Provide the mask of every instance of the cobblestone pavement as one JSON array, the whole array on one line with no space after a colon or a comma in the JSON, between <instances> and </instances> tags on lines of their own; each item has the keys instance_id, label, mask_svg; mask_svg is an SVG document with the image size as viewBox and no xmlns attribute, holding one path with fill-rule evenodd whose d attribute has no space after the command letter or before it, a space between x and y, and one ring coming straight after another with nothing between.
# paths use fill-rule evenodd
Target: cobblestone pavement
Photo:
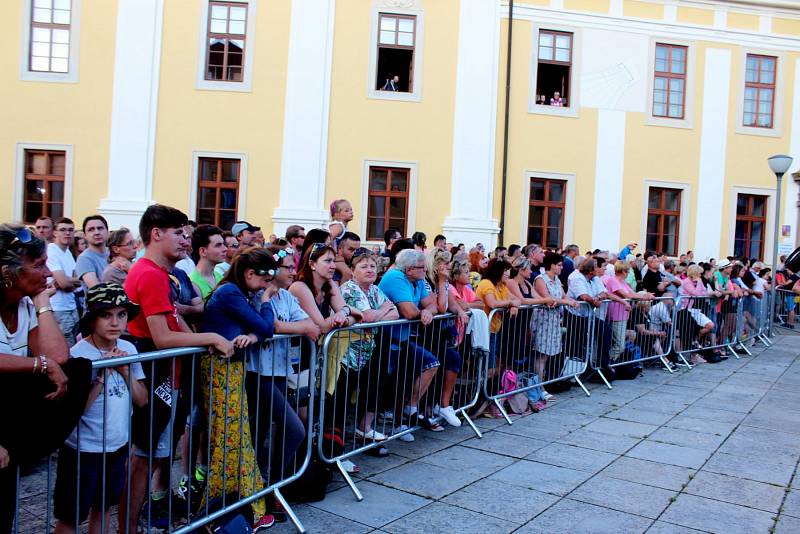
<instances>
[{"instance_id":1,"label":"cobblestone pavement","mask_svg":"<svg viewBox=\"0 0 800 534\"><path fill-rule=\"evenodd\" d=\"M515 419L512 426L499 419L478 419L485 436L479 440L467 425L440 433L417 431L415 443L390 442L391 456L381 459L363 456L354 459L361 469L356 482L365 499L358 503L342 479L335 479L324 502L294 507L309 532L340 533L539 533L569 532L592 533L689 533L693 532L800 533L800 481L797 476L800 445L800 335L777 338L773 348L755 347L753 355L670 374L653 367L636 381L618 381L612 390L593 384L589 399L577 388L559 395L556 402L540 413ZM20 533L45 531L46 471L22 479ZM294 533L290 523L273 526L271 533Z\"/></svg>"}]
</instances>

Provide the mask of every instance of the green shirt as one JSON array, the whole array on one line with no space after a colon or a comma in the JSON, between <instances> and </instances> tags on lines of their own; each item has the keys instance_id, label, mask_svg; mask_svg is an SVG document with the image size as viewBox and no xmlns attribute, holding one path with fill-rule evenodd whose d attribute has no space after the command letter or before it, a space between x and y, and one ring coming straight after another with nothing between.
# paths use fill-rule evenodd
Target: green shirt
<instances>
[{"instance_id":1,"label":"green shirt","mask_svg":"<svg viewBox=\"0 0 800 534\"><path fill-rule=\"evenodd\" d=\"M189 274L189 279L197 286L200 291L202 299L206 302L214 288L219 283L223 276L220 272L214 271L215 285L212 287L204 276L196 269Z\"/></svg>"}]
</instances>

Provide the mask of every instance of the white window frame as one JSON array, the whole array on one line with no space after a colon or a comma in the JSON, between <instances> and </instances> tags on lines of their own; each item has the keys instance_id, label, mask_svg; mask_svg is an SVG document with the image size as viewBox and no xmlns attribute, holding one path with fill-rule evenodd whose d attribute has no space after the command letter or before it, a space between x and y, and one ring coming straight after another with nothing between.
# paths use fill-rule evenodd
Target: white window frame
<instances>
[{"instance_id":1,"label":"white window frame","mask_svg":"<svg viewBox=\"0 0 800 534\"><path fill-rule=\"evenodd\" d=\"M732 254L734 249L736 216L736 207L739 194L758 195L767 197L767 209L764 233L764 253L768 257L774 246L774 238L772 230L775 222L775 188L752 186L741 186L735 185L730 188L729 198L728 221L728 240L727 245L729 254ZM764 261L765 257L758 260Z\"/></svg>"},{"instance_id":2,"label":"white window frame","mask_svg":"<svg viewBox=\"0 0 800 534\"><path fill-rule=\"evenodd\" d=\"M693 201L691 184L686 182L675 182L652 179L645 179L643 183L643 197L639 242L642 252L644 252L646 247L647 227L647 220L649 208L649 191L651 187L659 188L676 189L681 191L680 195L680 218L678 232L678 252L692 249L697 247L688 247L688 241L689 229L693 227L693 221L690 221L691 209Z\"/></svg>"},{"instance_id":3,"label":"white window frame","mask_svg":"<svg viewBox=\"0 0 800 534\"><path fill-rule=\"evenodd\" d=\"M750 48L746 48L740 51L740 65L739 72L741 77L738 81L737 100L737 115L735 132L739 134L778 138L783 136L784 93L786 88L786 69L790 66L785 53L773 50ZM772 128L762 128L743 125L745 87L746 81L746 63L748 54L777 57L775 87Z\"/></svg>"},{"instance_id":4,"label":"white window frame","mask_svg":"<svg viewBox=\"0 0 800 534\"><path fill-rule=\"evenodd\" d=\"M59 151L65 152L64 198L63 217L71 217L72 211L73 161L74 145L26 142L17 142L16 147L16 158L13 188L13 219L21 222L23 215L24 191L25 170L26 166L25 157L26 150L36 150Z\"/></svg>"},{"instance_id":5,"label":"white window frame","mask_svg":"<svg viewBox=\"0 0 800 534\"><path fill-rule=\"evenodd\" d=\"M580 103L581 79L582 33L581 28L567 25L555 24L534 24L532 28L531 41L530 82L528 93L528 112L534 114L551 115L549 116L579 117ZM536 91L538 75L538 64L539 34L541 30L559 31L572 33L572 61L570 73L570 93L568 99L569 107L555 107L536 103Z\"/></svg>"},{"instance_id":6,"label":"white window frame","mask_svg":"<svg viewBox=\"0 0 800 534\"><path fill-rule=\"evenodd\" d=\"M530 182L532 178L566 181L566 187L565 204L563 218L562 246L574 242L574 231L576 196L576 175L573 173L565 173L546 171L537 171L525 170L523 174L524 178L521 209L522 213L521 221L523 222L519 236L519 243L527 243L527 237L529 221Z\"/></svg>"},{"instance_id":7,"label":"white window frame","mask_svg":"<svg viewBox=\"0 0 800 534\"><path fill-rule=\"evenodd\" d=\"M415 2L411 1L411 7L399 8L380 5L373 6L371 13L371 23L369 49L369 57L367 85L367 96L372 99L417 102L422 102L423 72L424 18L424 11L419 7L415 7ZM412 16L416 17L415 28L415 40L413 66L414 75L413 92L386 91L376 90L376 84L378 53L378 37L379 17L380 13Z\"/></svg>"},{"instance_id":8,"label":"white window frame","mask_svg":"<svg viewBox=\"0 0 800 534\"><path fill-rule=\"evenodd\" d=\"M80 53L79 49L80 39L80 28L82 0L72 0L70 15L70 35L68 69L68 73L30 71L30 65L31 13L33 0L24 0L22 14L22 25L20 53L20 80L25 81L59 83L76 83L80 80L78 74Z\"/></svg>"},{"instance_id":9,"label":"white window frame","mask_svg":"<svg viewBox=\"0 0 800 534\"><path fill-rule=\"evenodd\" d=\"M694 129L696 70L696 46L694 42L665 38L651 38L649 45L648 68L647 107L645 115L645 125L690 129ZM683 46L687 48L687 54L684 108L684 119L653 116L653 99L655 72L655 56L657 44Z\"/></svg>"},{"instance_id":10,"label":"white window frame","mask_svg":"<svg viewBox=\"0 0 800 534\"><path fill-rule=\"evenodd\" d=\"M371 159L365 159L363 163L362 175L361 207L358 212L362 214L359 226L359 235L363 237L365 243L374 244L384 244L383 242L373 241L367 241L367 226L369 203L369 180L371 167L386 167L408 169L409 173L408 200L407 221L406 222L407 230L412 230L416 228L416 208L418 163L410 161L384 160Z\"/></svg>"},{"instance_id":11,"label":"white window frame","mask_svg":"<svg viewBox=\"0 0 800 534\"><path fill-rule=\"evenodd\" d=\"M191 174L190 177L189 206L188 210L191 218L196 218L197 205L199 162L200 158L231 159L236 159L240 160L239 181L237 203L237 221L246 219L247 182L248 164L248 155L244 152L230 152L206 151L194 150L192 154Z\"/></svg>"},{"instance_id":12,"label":"white window frame","mask_svg":"<svg viewBox=\"0 0 800 534\"><path fill-rule=\"evenodd\" d=\"M207 57L208 23L210 0L197 0L201 2L200 17L200 24L199 39L197 49L197 62L195 88L202 90L239 92L252 92L253 67L255 43L255 24L257 12L257 0L224 0L230 2L240 3L247 6L247 19L245 39L244 69L242 81L212 80L205 80L205 74Z\"/></svg>"}]
</instances>

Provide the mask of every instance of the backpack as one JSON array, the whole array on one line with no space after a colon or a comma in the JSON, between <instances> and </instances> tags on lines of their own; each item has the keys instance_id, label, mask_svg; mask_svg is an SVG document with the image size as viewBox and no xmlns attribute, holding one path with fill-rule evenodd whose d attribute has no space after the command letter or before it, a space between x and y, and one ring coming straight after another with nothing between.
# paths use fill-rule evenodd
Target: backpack
<instances>
[{"instance_id":1,"label":"backpack","mask_svg":"<svg viewBox=\"0 0 800 534\"><path fill-rule=\"evenodd\" d=\"M216 519L204 527L207 533L223 534L248 534L252 533L252 526L254 522L252 507L248 504L237 508ZM223 500L222 496L211 500L208 505L207 513L210 514L222 509L223 503L230 504L242 499L237 493L228 493ZM204 510L200 517L205 515L207 511Z\"/></svg>"},{"instance_id":2,"label":"backpack","mask_svg":"<svg viewBox=\"0 0 800 534\"><path fill-rule=\"evenodd\" d=\"M643 366L641 360L641 349L632 342L627 340L626 345L626 354L631 355L630 362L619 366L614 369L616 379L625 380L632 380L638 377L643 372Z\"/></svg>"}]
</instances>

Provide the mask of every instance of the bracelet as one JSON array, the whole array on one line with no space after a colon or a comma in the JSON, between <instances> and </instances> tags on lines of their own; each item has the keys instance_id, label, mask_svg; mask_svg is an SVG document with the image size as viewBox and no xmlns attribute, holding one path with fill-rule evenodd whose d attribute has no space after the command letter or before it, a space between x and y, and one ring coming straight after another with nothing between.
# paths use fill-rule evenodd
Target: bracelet
<instances>
[{"instance_id":1,"label":"bracelet","mask_svg":"<svg viewBox=\"0 0 800 534\"><path fill-rule=\"evenodd\" d=\"M41 373L46 375L48 370L47 358L43 355L39 356L39 357L41 365Z\"/></svg>"},{"instance_id":2,"label":"bracelet","mask_svg":"<svg viewBox=\"0 0 800 534\"><path fill-rule=\"evenodd\" d=\"M345 315L346 316L350 316L351 314L351 310L349 306L347 305L343 307L342 307L340 311L342 311ZM345 311L346 308L346 313Z\"/></svg>"},{"instance_id":3,"label":"bracelet","mask_svg":"<svg viewBox=\"0 0 800 534\"><path fill-rule=\"evenodd\" d=\"M33 359L34 363L32 372L33 374L37 374L38 369L39 365L39 359L35 357Z\"/></svg>"},{"instance_id":4,"label":"bracelet","mask_svg":"<svg viewBox=\"0 0 800 534\"><path fill-rule=\"evenodd\" d=\"M37 309L36 312L36 316L38 317L43 314L49 312L53 312L53 310L51 306L47 305L48 306L43 306Z\"/></svg>"}]
</instances>

